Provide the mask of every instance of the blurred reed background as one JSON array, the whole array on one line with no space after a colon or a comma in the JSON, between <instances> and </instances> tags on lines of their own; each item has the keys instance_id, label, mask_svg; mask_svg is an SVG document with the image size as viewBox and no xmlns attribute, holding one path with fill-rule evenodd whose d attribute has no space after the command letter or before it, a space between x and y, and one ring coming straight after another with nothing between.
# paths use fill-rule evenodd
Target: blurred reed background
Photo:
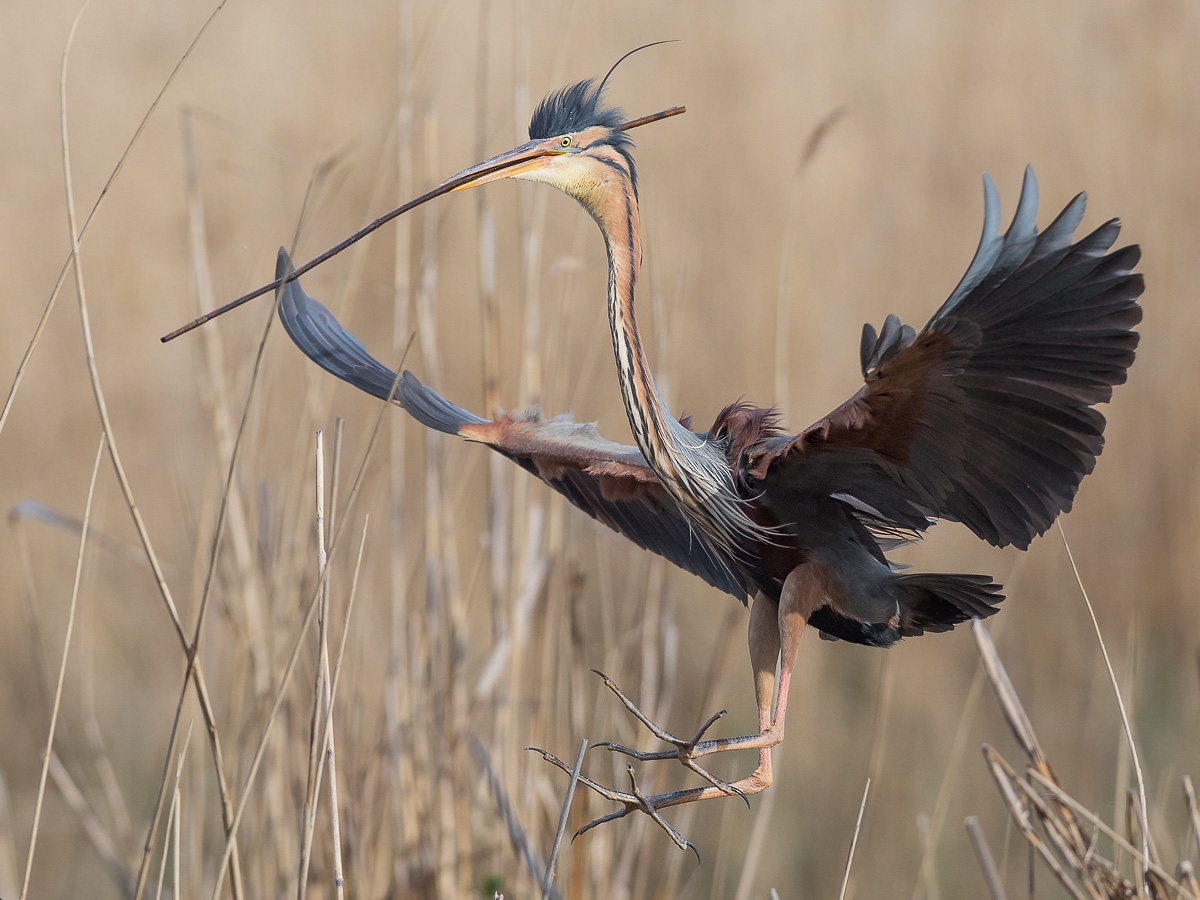
<instances>
[{"instance_id":1,"label":"blurred reed background","mask_svg":"<svg viewBox=\"0 0 1200 900\"><path fill-rule=\"evenodd\" d=\"M280 243L304 260L453 172L522 140L532 107L546 91L603 72L626 50L651 40L680 39L625 61L608 93L633 116L684 103L688 115L636 131L646 256L638 300L660 384L674 411L705 421L738 395L783 406L788 426L804 427L858 388L858 329L893 312L919 326L957 282L979 238L982 170L992 172L1010 213L1027 162L1041 179L1043 225L1080 189L1091 195L1085 229L1121 215L1124 242L1142 243L1147 287L1139 361L1108 409L1107 449L1064 524L1113 654L1142 753L1152 823L1166 859L1193 854L1179 779L1200 769L1194 549L1200 544L1199 306L1193 261L1200 242L1200 7L1189 3L766 2L761 4L390 0L345 5L227 0L169 88L84 237L81 252L98 368L119 452L188 640L198 614L231 452L271 304L265 299L166 347L157 338L194 315L269 280ZM387 414L355 505L344 505L380 408L316 370L272 327L249 406L199 653L233 806L247 796L236 861L240 897L298 896L320 651L310 628L250 790L250 765L318 578L313 432L325 430L326 534L346 522L329 569L328 653L335 668L352 582L357 583L333 709L342 856L348 894L363 897L539 896L500 807L518 824L532 858L547 855L567 778L522 748L537 744L570 761L581 738L650 744L588 669L601 668L678 733L727 706L717 733L742 734L755 724L742 610L724 596L625 543L498 458ZM864 898L984 896L961 821L978 815L1013 894L1024 896L1028 857L977 751L982 740L1020 756L979 676L978 655L965 630L875 651L805 638L772 792L667 814L702 850L701 865L640 816L601 827L563 849L556 886L566 897L836 897L866 778L873 778L848 895ZM305 286L392 365L416 332L406 365L462 406L568 410L627 441L605 321L603 244L575 203L548 189L507 183L443 200L393 225L306 277ZM165 757L187 661L108 458L100 465L30 896L121 896L135 879L164 772L173 789L178 759ZM0 433L0 502L9 513L0 573L0 896L19 895L99 428L74 290L68 278ZM1132 774L1102 658L1057 530L1023 553L989 550L956 525L942 525L903 558L926 569L991 572L1009 588L995 640L1063 783L1104 817L1120 819ZM0 8L2 371L13 376L69 250L59 136L58 69L75 2ZM163 83L213 5L96 0L80 22L66 87L75 193L82 221ZM212 894L225 834L210 741L193 690L182 711L177 813L169 837L160 824L147 892L156 890L162 846L171 844L164 893ZM334 897L327 782L314 824L308 897ZM584 771L623 788L623 763L595 750ZM682 786L682 769L639 765L644 786ZM814 127L844 110L807 166L799 160ZM611 808L580 791L572 827ZM754 767L749 755L721 762L731 779ZM334 470L336 417L346 423Z\"/></svg>"}]
</instances>

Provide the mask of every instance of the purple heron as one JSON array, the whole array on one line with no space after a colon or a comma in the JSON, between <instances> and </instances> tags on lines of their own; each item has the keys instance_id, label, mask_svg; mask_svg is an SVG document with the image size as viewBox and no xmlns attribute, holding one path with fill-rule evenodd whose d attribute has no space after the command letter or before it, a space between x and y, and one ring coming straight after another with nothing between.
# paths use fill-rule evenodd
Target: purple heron
<instances>
[{"instance_id":1,"label":"purple heron","mask_svg":"<svg viewBox=\"0 0 1200 900\"><path fill-rule=\"evenodd\" d=\"M1036 226L1037 183L1027 168L1013 222L1001 236L996 188L984 175L984 233L964 276L919 333L890 314L879 332L865 325L859 349L864 385L847 401L799 434L783 430L777 411L740 402L724 407L708 430L697 432L670 414L657 392L635 319L634 301L642 250L636 171L624 114L602 103L603 82L584 81L548 95L532 116L528 142L455 175L431 195L513 177L550 184L575 198L598 224L608 255L607 303L620 390L636 446L617 444L565 416L544 419L537 410L485 420L450 403L407 372L397 378L293 280L285 284L279 315L302 352L329 372L376 397L392 399L427 427L492 446L598 520L750 606L748 636L760 730L747 736L703 739L710 720L693 738L679 739L653 724L606 679L632 713L673 749L648 754L608 745L638 759L677 759L709 784L648 797L584 782L622 806L584 828L640 810L649 814L683 847L688 844L657 812L680 803L762 791L772 782L771 749L783 739L790 680L801 634L809 624L827 638L880 647L996 612L1002 589L988 575L900 572L884 552L921 535L938 519L958 521L991 545L1027 548L1071 503L1103 447L1104 416L1093 407L1108 400L1134 360L1143 284L1137 245L1111 251L1120 227L1114 218L1076 241L1086 199L1081 193L1040 233ZM758 749L754 773L730 785L701 767L704 756L733 749ZM280 251L277 280L293 271Z\"/></svg>"}]
</instances>

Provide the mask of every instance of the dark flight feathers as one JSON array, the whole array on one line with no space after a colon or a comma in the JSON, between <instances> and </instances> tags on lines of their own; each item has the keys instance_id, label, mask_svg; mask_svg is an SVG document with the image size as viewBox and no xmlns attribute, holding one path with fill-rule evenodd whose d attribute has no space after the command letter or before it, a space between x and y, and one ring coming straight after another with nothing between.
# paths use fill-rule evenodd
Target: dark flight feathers
<instances>
[{"instance_id":1,"label":"dark flight feathers","mask_svg":"<svg viewBox=\"0 0 1200 900\"><path fill-rule=\"evenodd\" d=\"M1081 480L1092 470L1103 446L1104 417L1091 406L1110 399L1113 386L1124 382L1137 346L1143 276L1132 272L1141 254L1135 245L1108 253L1120 230L1114 219L1072 245L1086 200L1079 194L1042 234L1036 228L1037 184L1028 168L1013 223L1003 236L997 233L999 202L991 179L985 176L985 225L979 247L962 281L919 334L889 315L879 335L866 325L860 349L865 386L852 398L796 437L779 438L750 452L746 481L764 488L768 502L789 492L849 495L900 527L920 529L927 516L959 521L992 545L1025 547L1071 505Z\"/></svg>"},{"instance_id":2,"label":"dark flight feathers","mask_svg":"<svg viewBox=\"0 0 1200 900\"><path fill-rule=\"evenodd\" d=\"M735 566L694 533L637 449L603 439L590 424L575 423L566 415L545 420L537 410L489 421L448 402L406 370L401 377L372 357L355 337L344 329L324 306L306 294L295 280L286 285L278 313L286 331L304 355L338 378L380 399L390 398L426 427L490 445L566 497L571 503L640 546L697 575L715 587L744 601L747 593ZM276 278L292 270L285 250L279 250Z\"/></svg>"}]
</instances>

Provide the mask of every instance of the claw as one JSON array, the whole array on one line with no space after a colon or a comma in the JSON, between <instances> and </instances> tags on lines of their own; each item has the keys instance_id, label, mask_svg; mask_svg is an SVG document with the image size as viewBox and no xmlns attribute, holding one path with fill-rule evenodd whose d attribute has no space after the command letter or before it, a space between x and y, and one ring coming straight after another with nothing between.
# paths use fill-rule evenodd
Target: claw
<instances>
[{"instance_id":1,"label":"claw","mask_svg":"<svg viewBox=\"0 0 1200 900\"><path fill-rule=\"evenodd\" d=\"M698 730L690 743L693 747L698 744L705 733L714 723L727 714L727 710L721 709L712 715Z\"/></svg>"}]
</instances>

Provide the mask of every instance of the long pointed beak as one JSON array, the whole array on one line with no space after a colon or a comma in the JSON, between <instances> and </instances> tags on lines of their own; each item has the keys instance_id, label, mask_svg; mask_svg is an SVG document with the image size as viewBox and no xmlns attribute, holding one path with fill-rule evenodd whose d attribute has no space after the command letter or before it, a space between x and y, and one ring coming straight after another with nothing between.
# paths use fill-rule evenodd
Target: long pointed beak
<instances>
[{"instance_id":1,"label":"long pointed beak","mask_svg":"<svg viewBox=\"0 0 1200 900\"><path fill-rule=\"evenodd\" d=\"M165 343L267 292L280 289L284 283L292 281L378 229L391 220L431 200L446 194L529 172L546 165L554 158L572 152L551 140L529 142L462 171L431 190L378 218L338 244L286 275L197 318L164 336L160 340ZM620 130L625 131L686 112L684 107L673 107L663 111L626 122L619 126Z\"/></svg>"},{"instance_id":2,"label":"long pointed beak","mask_svg":"<svg viewBox=\"0 0 1200 900\"><path fill-rule=\"evenodd\" d=\"M434 190L452 192L464 190L494 181L530 172L550 164L553 159L572 152L544 140L528 142L469 168L446 180Z\"/></svg>"}]
</instances>

